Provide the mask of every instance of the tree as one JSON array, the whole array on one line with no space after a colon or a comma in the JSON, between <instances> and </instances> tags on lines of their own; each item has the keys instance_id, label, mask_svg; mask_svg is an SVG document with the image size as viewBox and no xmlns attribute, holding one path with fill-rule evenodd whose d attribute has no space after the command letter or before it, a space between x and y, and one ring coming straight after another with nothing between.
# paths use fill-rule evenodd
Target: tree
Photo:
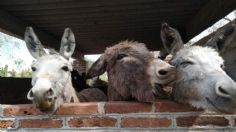
<instances>
[{"instance_id":1,"label":"tree","mask_svg":"<svg viewBox=\"0 0 236 132\"><path fill-rule=\"evenodd\" d=\"M7 76L8 70L8 65L3 66L5 67L0 68L0 76L5 77Z\"/></svg>"},{"instance_id":2,"label":"tree","mask_svg":"<svg viewBox=\"0 0 236 132\"><path fill-rule=\"evenodd\" d=\"M9 73L11 77L17 77L17 73L13 68L12 71L7 72Z\"/></svg>"},{"instance_id":3,"label":"tree","mask_svg":"<svg viewBox=\"0 0 236 132\"><path fill-rule=\"evenodd\" d=\"M24 69L19 73L20 75L20 77L32 77L32 73L30 68L26 69Z\"/></svg>"}]
</instances>

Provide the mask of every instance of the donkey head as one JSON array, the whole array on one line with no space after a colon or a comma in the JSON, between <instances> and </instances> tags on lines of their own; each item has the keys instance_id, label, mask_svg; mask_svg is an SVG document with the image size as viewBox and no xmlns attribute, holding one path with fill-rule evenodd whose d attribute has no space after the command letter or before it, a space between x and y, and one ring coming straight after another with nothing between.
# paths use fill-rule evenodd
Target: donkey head
<instances>
[{"instance_id":1,"label":"donkey head","mask_svg":"<svg viewBox=\"0 0 236 132\"><path fill-rule=\"evenodd\" d=\"M103 55L95 62L89 70L87 75L88 79L93 77L98 76L106 71L107 71L108 75L108 96L109 100L129 100L133 98L139 101L145 102L154 101L157 94L159 94L155 87L155 83L159 84L166 83L166 79L169 74L171 69L169 64L162 61L155 60L149 51L143 43L141 43L130 41L124 41L109 48L107 48ZM158 74L152 74L156 72Z\"/></svg>"},{"instance_id":2,"label":"donkey head","mask_svg":"<svg viewBox=\"0 0 236 132\"><path fill-rule=\"evenodd\" d=\"M219 55L219 54L212 49L207 47L194 46L190 46L182 49L178 52L176 54L172 60L171 63L176 66L179 78L174 84L174 99L180 102L189 103L196 107L199 107L219 112L228 113L234 113L236 110L236 83L227 75L223 69L223 59Z\"/></svg>"},{"instance_id":3,"label":"donkey head","mask_svg":"<svg viewBox=\"0 0 236 132\"><path fill-rule=\"evenodd\" d=\"M73 97L74 92L75 92L71 84L71 75L70 71L72 71L72 63L70 60L75 48L75 40L73 32L68 28L66 28L62 37L60 50L59 54L54 51L54 53L48 53L44 50L43 46L36 35L31 27L27 27L25 33L25 41L28 49L31 54L36 60L32 65L32 87L28 93L27 98L33 102L40 111L48 113L54 112L62 103L66 102L75 101L79 101L75 96Z\"/></svg>"}]
</instances>

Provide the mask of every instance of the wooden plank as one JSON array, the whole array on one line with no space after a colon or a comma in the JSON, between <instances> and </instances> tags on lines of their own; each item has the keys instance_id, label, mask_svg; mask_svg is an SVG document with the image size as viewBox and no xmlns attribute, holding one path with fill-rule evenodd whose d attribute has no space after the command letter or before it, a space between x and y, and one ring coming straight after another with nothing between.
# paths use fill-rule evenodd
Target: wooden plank
<instances>
[{"instance_id":1,"label":"wooden plank","mask_svg":"<svg viewBox=\"0 0 236 132\"><path fill-rule=\"evenodd\" d=\"M155 25L159 24L159 27L162 21L166 21L172 25L176 25L175 22L176 21L181 21L185 22L187 17L188 18L192 15L190 14L186 14L182 16L179 13L177 16L177 14L172 17L167 17L164 15L154 16L156 15L148 15L124 17L120 16L121 17L115 16L117 17L88 17L83 19L81 18L76 19L70 18L72 19L66 18L61 18L61 19L56 21L52 20L46 20L36 19L35 23L43 27L53 27L57 25L63 25L61 26L70 25L79 25L84 26L89 25L93 25L112 24L126 23L139 22L146 22L155 21L156 23ZM31 21L31 19L27 19L25 20ZM183 25L182 23L181 25Z\"/></svg>"},{"instance_id":2,"label":"wooden plank","mask_svg":"<svg viewBox=\"0 0 236 132\"><path fill-rule=\"evenodd\" d=\"M219 31L229 25L233 23L236 24L236 19L233 20L233 21L226 24L215 31L211 33L197 41L198 42L193 43L193 45L203 45L210 39Z\"/></svg>"},{"instance_id":3,"label":"wooden plank","mask_svg":"<svg viewBox=\"0 0 236 132\"><path fill-rule=\"evenodd\" d=\"M180 5L185 6L191 5L191 3L200 3L204 0L201 0L201 2L197 2L197 0L187 1L189 0L182 0L181 2L174 0L171 1L173 2L169 2L165 0L124 0L111 1L109 0L101 0L97 1L81 1L63 2L59 2L53 3L47 2L49 3L44 3L34 4L36 3L31 4L27 4L27 2L23 4L19 5L14 5L14 3L8 5L4 5L5 8L12 11L18 11L35 10L39 10L58 9L63 9L78 8L82 8L91 7L95 8L107 6L109 7L112 6L123 6L128 5L133 6L131 5L146 4L146 3L153 4L157 4L161 6L163 6L166 4L168 5L170 3L177 5L176 6ZM2 3L1 1L0 6Z\"/></svg>"},{"instance_id":4,"label":"wooden plank","mask_svg":"<svg viewBox=\"0 0 236 132\"><path fill-rule=\"evenodd\" d=\"M185 12L185 10L180 10L172 11L174 10L167 11L149 10L139 10L129 11L123 10L125 11L115 12L110 12L105 13L97 12L90 14L82 14L78 13L66 14L49 15L29 16L23 16L15 15L18 17L22 17L23 19L35 21L36 20L44 21L55 20L67 20L71 19L76 20L86 20L90 19L91 20L98 19L100 18L101 20L106 19L111 20L115 19L119 19L123 20L124 19L128 19L128 20L133 18L138 19L142 18L140 17L158 18L162 17L163 18L173 18L171 17L182 19L180 18L188 16L191 17L194 13L194 11L193 10L189 10ZM168 17L165 15L168 14Z\"/></svg>"},{"instance_id":5,"label":"wooden plank","mask_svg":"<svg viewBox=\"0 0 236 132\"><path fill-rule=\"evenodd\" d=\"M120 27L127 26L131 26L139 28L139 27L136 26L142 26L140 27L147 25L156 27L160 27L163 20L167 21L169 23L174 23L170 25L172 25L175 27L179 25L181 25L190 17L181 17L181 19L175 19L172 17L169 19L161 19L157 18L143 19L134 19L119 21L118 20L114 21L99 21L95 20L91 21L73 21L75 22L68 21L68 23L56 23L56 22L44 24L40 23L36 23L41 26L38 27L45 29L49 29L62 28L67 27L65 26L72 27L85 28L102 27L107 28L105 27L111 28L119 26ZM106 30L105 28L104 30Z\"/></svg>"},{"instance_id":6,"label":"wooden plank","mask_svg":"<svg viewBox=\"0 0 236 132\"><path fill-rule=\"evenodd\" d=\"M32 86L31 85L31 78L23 78L5 77L0 77L0 104L15 104L26 103L30 103L26 96L28 92Z\"/></svg>"},{"instance_id":7,"label":"wooden plank","mask_svg":"<svg viewBox=\"0 0 236 132\"><path fill-rule=\"evenodd\" d=\"M66 9L67 10L59 8L53 9L29 10L23 11L15 10L17 11L10 10L10 9L6 7L7 9L8 10L12 12L16 16L21 16L19 17L26 16L39 16L58 15L64 15L75 14L79 15L81 14L85 14L104 13L104 14L109 13L115 13L124 12L124 11L128 13L131 12L151 10L155 10L155 11L160 13L179 12L193 12L196 10L198 10L201 5L196 5L193 7L189 5L191 4L177 5L173 4L175 3L171 3L161 4L163 5L155 4L145 3L143 4L124 5L120 6L119 5L115 6L105 6L97 8L92 7L82 8L69 8L69 7Z\"/></svg>"},{"instance_id":8,"label":"wooden plank","mask_svg":"<svg viewBox=\"0 0 236 132\"><path fill-rule=\"evenodd\" d=\"M70 2L75 0L2 0L0 5L18 5L33 4L40 4L51 3L66 2Z\"/></svg>"}]
</instances>

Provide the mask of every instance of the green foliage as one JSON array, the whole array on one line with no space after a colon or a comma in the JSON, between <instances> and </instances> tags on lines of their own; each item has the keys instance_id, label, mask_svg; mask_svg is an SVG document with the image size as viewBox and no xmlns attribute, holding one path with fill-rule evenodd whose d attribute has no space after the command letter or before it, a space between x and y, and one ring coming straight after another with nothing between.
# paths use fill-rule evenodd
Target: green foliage
<instances>
[{"instance_id":1,"label":"green foliage","mask_svg":"<svg viewBox=\"0 0 236 132\"><path fill-rule=\"evenodd\" d=\"M20 73L20 77L32 77L32 72L30 68L26 69L23 69Z\"/></svg>"},{"instance_id":2,"label":"green foliage","mask_svg":"<svg viewBox=\"0 0 236 132\"><path fill-rule=\"evenodd\" d=\"M8 65L3 66L5 67L0 68L0 76L5 77L7 76L8 70Z\"/></svg>"},{"instance_id":3,"label":"green foliage","mask_svg":"<svg viewBox=\"0 0 236 132\"><path fill-rule=\"evenodd\" d=\"M30 68L21 70L18 74L13 68L11 71L7 71L10 69L8 69L8 65L4 65L6 66L0 68L0 76L3 77L8 77L6 76L15 77L32 77L32 72Z\"/></svg>"},{"instance_id":4,"label":"green foliage","mask_svg":"<svg viewBox=\"0 0 236 132\"><path fill-rule=\"evenodd\" d=\"M17 77L17 73L13 68L12 71L7 72L9 73L11 77Z\"/></svg>"},{"instance_id":5,"label":"green foliage","mask_svg":"<svg viewBox=\"0 0 236 132\"><path fill-rule=\"evenodd\" d=\"M21 59L18 59L14 60L14 63L17 65L21 65L23 62L23 60Z\"/></svg>"}]
</instances>

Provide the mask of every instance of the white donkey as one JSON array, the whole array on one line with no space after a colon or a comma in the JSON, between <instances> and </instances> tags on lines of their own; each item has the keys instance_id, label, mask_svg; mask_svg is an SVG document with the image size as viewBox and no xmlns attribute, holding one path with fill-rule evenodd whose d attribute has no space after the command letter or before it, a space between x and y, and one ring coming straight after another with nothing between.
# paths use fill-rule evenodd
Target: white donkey
<instances>
[{"instance_id":1,"label":"white donkey","mask_svg":"<svg viewBox=\"0 0 236 132\"><path fill-rule=\"evenodd\" d=\"M59 53L50 51L52 53L46 53L41 43L31 27L27 27L25 33L25 41L28 49L32 56L37 59L32 65L32 69L33 73L32 78L32 83L31 81L33 87L31 89L28 93L27 98L33 102L40 111L47 113L51 113L55 112L62 103L86 101L106 101L107 99L106 95L98 89L94 88L86 89L77 94L75 90L72 85L71 79L71 75L70 71L72 71L72 59L70 59L74 51L75 47L75 38L73 32L68 28L66 28L62 37L60 51Z\"/></svg>"}]
</instances>

